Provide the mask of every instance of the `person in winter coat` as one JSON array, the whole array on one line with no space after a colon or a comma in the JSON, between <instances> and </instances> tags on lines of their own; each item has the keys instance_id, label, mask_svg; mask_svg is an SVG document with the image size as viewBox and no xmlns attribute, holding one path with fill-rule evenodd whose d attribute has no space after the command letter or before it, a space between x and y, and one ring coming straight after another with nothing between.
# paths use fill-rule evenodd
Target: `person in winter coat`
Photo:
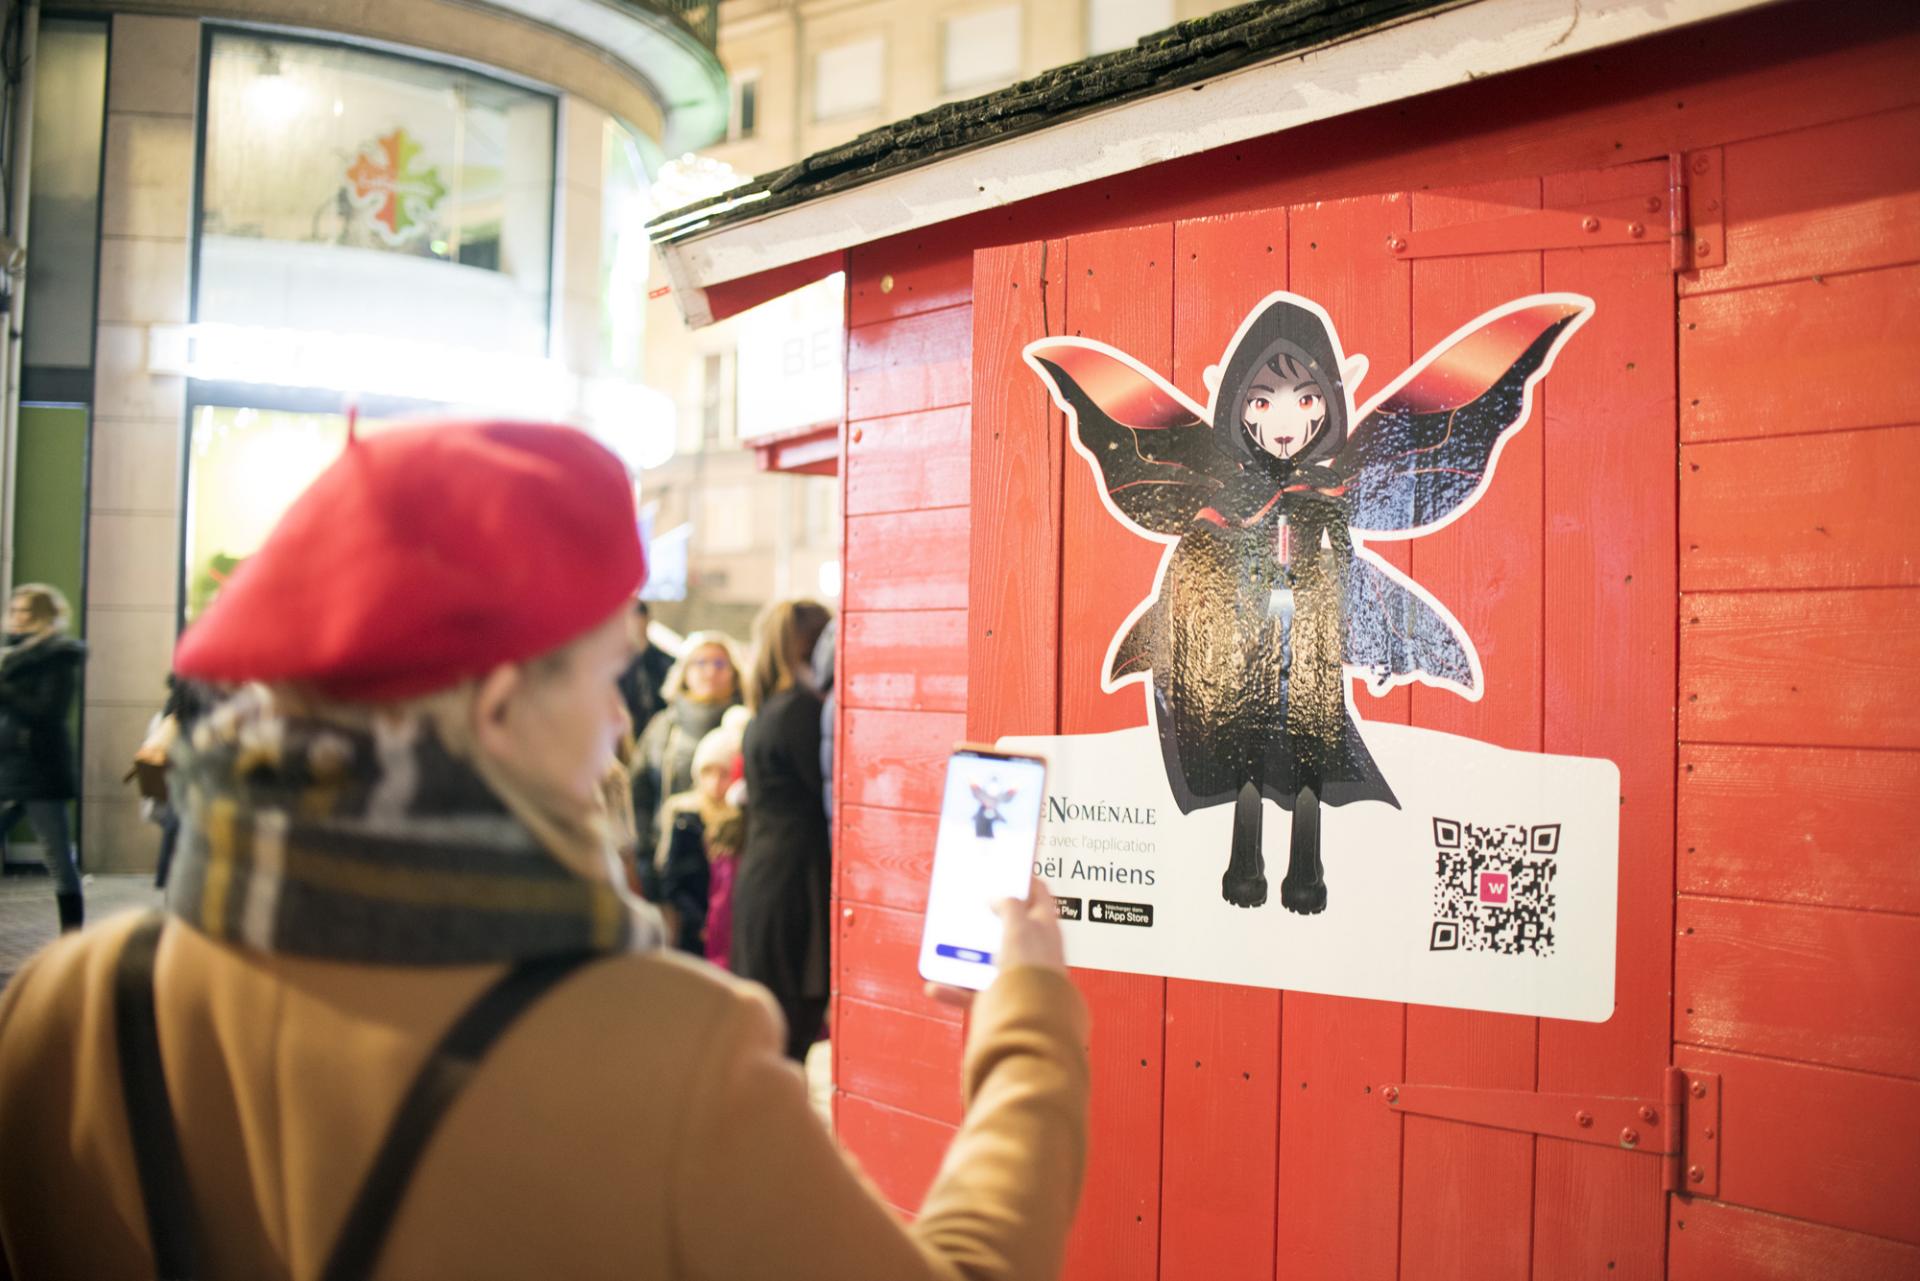
<instances>
[{"instance_id":1,"label":"person in winter coat","mask_svg":"<svg viewBox=\"0 0 1920 1281\"><path fill-rule=\"evenodd\" d=\"M664 834L658 810L667 797L690 790L693 785L693 754L703 737L717 728L727 709L740 703L740 666L734 641L718 631L693 632L661 688L665 706L641 729L630 767L633 805L641 852L640 884L650 900L655 893L650 856Z\"/></svg>"},{"instance_id":2,"label":"person in winter coat","mask_svg":"<svg viewBox=\"0 0 1920 1281\"><path fill-rule=\"evenodd\" d=\"M662 690L674 661L673 656L652 641L649 632L651 618L649 602L637 598L632 605L628 620L628 632L634 653L617 682L637 736L664 705Z\"/></svg>"},{"instance_id":3,"label":"person in winter coat","mask_svg":"<svg viewBox=\"0 0 1920 1281\"><path fill-rule=\"evenodd\" d=\"M668 919L670 937L677 948L726 966L731 929L731 900L739 853L747 825L747 815L732 798L735 766L741 754L741 731L747 716L743 708L730 709L721 725L702 739L693 757L694 787L669 798L662 812L663 836L655 855L658 901Z\"/></svg>"},{"instance_id":4,"label":"person in winter coat","mask_svg":"<svg viewBox=\"0 0 1920 1281\"><path fill-rule=\"evenodd\" d=\"M83 890L68 820L68 805L78 794L74 756L68 724L86 654L86 645L68 634L69 607L62 593L47 584L24 584L10 597L4 646L0 646L0 841L23 809L39 840L45 863L53 879L61 931L80 929L84 916Z\"/></svg>"},{"instance_id":5,"label":"person in winter coat","mask_svg":"<svg viewBox=\"0 0 1920 1281\"><path fill-rule=\"evenodd\" d=\"M754 627L754 657L746 701L754 716L745 733L743 750L750 819L734 890L733 972L764 984L779 1002L787 1022L789 1056L801 1061L823 1026L829 991L829 907L831 864L821 765L821 697L811 684L811 654L831 615L815 601L795 600L776 603L763 610Z\"/></svg>"},{"instance_id":6,"label":"person in winter coat","mask_svg":"<svg viewBox=\"0 0 1920 1281\"><path fill-rule=\"evenodd\" d=\"M236 687L176 747L183 829L166 912L125 915L53 943L0 992L0 1269L6 1281L307 1278L607 1278L832 1281L1036 1281L1056 1275L1083 1172L1088 1080L1085 1011L1063 967L1056 911L1044 888L1004 910L1003 972L974 1003L964 1062L967 1112L913 1224L902 1224L847 1163L809 1107L803 1076L781 1056L785 1030L764 991L664 947L658 912L623 891L596 790L624 714L613 679L628 657L621 614L644 573L628 475L617 457L572 429L492 422L398 427L349 443L178 644L181 674Z\"/></svg>"}]
</instances>

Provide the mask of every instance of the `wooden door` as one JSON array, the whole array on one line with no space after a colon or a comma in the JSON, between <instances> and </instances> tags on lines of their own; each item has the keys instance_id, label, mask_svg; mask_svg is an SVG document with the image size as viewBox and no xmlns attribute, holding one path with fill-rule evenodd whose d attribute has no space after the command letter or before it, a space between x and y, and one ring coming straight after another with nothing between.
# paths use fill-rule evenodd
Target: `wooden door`
<instances>
[{"instance_id":1,"label":"wooden door","mask_svg":"<svg viewBox=\"0 0 1920 1281\"><path fill-rule=\"evenodd\" d=\"M1149 590L1162 548L1128 534L1102 508L1090 469L1064 446L1063 426L1019 352L1043 333L1085 335L1129 352L1204 403L1201 377L1255 301L1285 287L1328 310L1347 349L1372 361L1359 400L1472 317L1519 296L1552 290L1584 293L1598 308L1537 393L1530 422L1506 445L1492 489L1463 519L1421 539L1378 546L1449 605L1480 648L1487 694L1475 705L1424 688L1356 700L1366 720L1409 722L1519 749L1611 758L1623 771L1617 1012L1606 1024L1580 1024L1110 973L1077 974L1094 1012L1095 1138L1068 1275L1088 1279L1661 1277L1668 1231L1663 1160L1644 1152L1429 1116L1397 1116L1382 1087L1399 1082L1504 1090L1518 1113L1536 1093L1660 1100L1670 1059L1676 653L1675 290L1667 232L1668 166L1661 163L1447 191L1388 194L1113 231L981 252L975 260L968 736L1107 730L1146 723L1140 688L1102 694L1099 668L1115 629ZM1595 249L1570 232L1599 218Z\"/></svg>"}]
</instances>

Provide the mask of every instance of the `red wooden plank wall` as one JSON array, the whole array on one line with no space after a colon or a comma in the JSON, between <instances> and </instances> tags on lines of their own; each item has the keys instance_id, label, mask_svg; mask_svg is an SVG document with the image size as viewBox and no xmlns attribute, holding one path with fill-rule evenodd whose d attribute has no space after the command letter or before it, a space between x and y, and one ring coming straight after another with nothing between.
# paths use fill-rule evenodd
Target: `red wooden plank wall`
<instances>
[{"instance_id":1,"label":"red wooden plank wall","mask_svg":"<svg viewBox=\"0 0 1920 1281\"><path fill-rule=\"evenodd\" d=\"M1674 1038L1678 1063L1723 1073L1720 1203L1673 1202L1674 1278L1901 1277L1920 1275L1920 1205L1911 1188L1920 1146L1920 861L1910 834L1920 778L1920 411L1920 107L1910 107L1726 146L1728 265L1681 278L1680 675Z\"/></svg>"},{"instance_id":2,"label":"red wooden plank wall","mask_svg":"<svg viewBox=\"0 0 1920 1281\"><path fill-rule=\"evenodd\" d=\"M917 1207L961 1112L959 1070L962 1030L959 1012L926 999L917 972L917 953L944 759L965 732L971 442L971 252L927 237L849 258L848 417L843 471L844 565L836 764L835 865L837 922L833 1029L838 1133L894 1207L908 1213Z\"/></svg>"},{"instance_id":3,"label":"red wooden plank wall","mask_svg":"<svg viewBox=\"0 0 1920 1281\"><path fill-rule=\"evenodd\" d=\"M1905 833L1920 783L1920 562L1913 515L1919 470L1920 110L1910 69L1920 41L1892 9L1793 6L1529 74L1541 94L1465 88L1416 120L1366 113L1075 191L854 251L851 259L844 636L836 1024L840 1133L896 1207L916 1205L956 1113L958 1020L922 999L914 965L940 760L953 739L1138 723L1139 695L1100 696L1090 671L1131 597L1078 584L1075 567L1145 584L1155 556L1108 521L1018 349L1034 333L1082 330L1127 347L1192 390L1242 308L1281 280L1328 305L1349 348L1372 356L1374 387L1451 326L1430 300L1491 303L1527 288L1576 289L1598 297L1601 311L1563 355L1481 509L1432 539L1380 548L1449 600L1500 682L1477 707L1426 694L1359 701L1364 716L1459 730L1517 746L1612 757L1623 769L1619 1009L1609 1024L1575 1025L1118 976L1084 978L1096 1015L1096 1150L1070 1270L1074 1277L1887 1277L1920 1275L1920 1220L1905 1176L1920 1166L1920 1034L1910 1018L1920 964L1920 864ZM1679 304L1658 248L1397 263L1376 251L1389 231L1605 195L1633 166L1539 180L1524 176L1724 145L1727 266L1679 278ZM1401 1078L1643 1096L1668 1055L1724 1077L1720 1199L1661 1198L1651 1158L1389 1114L1370 1090ZM1314 201L1319 195L1395 188L1417 195ZM1680 447L1677 529L1672 455L1677 386ZM1059 575L1017 572L1067 556Z\"/></svg>"}]
</instances>

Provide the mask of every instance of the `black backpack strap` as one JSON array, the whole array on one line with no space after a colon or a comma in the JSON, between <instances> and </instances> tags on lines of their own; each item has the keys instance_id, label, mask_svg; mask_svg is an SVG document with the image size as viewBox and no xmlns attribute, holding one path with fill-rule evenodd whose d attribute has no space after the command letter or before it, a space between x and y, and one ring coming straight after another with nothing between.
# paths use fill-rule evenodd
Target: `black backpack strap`
<instances>
[{"instance_id":1,"label":"black backpack strap","mask_svg":"<svg viewBox=\"0 0 1920 1281\"><path fill-rule=\"evenodd\" d=\"M190 1281L198 1273L193 1208L173 1113L169 1102L158 1040L154 990L155 960L166 917L154 912L133 930L119 957L114 976L114 1005L121 1085L131 1131L136 1166L147 1216L150 1245L159 1281Z\"/></svg>"},{"instance_id":2,"label":"black backpack strap","mask_svg":"<svg viewBox=\"0 0 1920 1281\"><path fill-rule=\"evenodd\" d=\"M507 973L469 1007L443 1037L417 1074L352 1206L322 1276L323 1281L356 1281L371 1276L412 1174L436 1128L496 1041L525 1010L594 955L577 954L525 962Z\"/></svg>"}]
</instances>

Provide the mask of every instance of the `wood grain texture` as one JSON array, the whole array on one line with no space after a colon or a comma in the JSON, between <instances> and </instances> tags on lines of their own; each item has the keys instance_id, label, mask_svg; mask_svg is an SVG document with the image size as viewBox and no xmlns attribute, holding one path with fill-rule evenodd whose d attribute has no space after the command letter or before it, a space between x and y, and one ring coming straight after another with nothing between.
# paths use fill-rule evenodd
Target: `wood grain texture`
<instances>
[{"instance_id":1,"label":"wood grain texture","mask_svg":"<svg viewBox=\"0 0 1920 1281\"><path fill-rule=\"evenodd\" d=\"M1399 1275L1402 1120L1380 1098L1380 1085L1403 1079L1405 1005L1290 991L1283 1002L1281 1041L1277 1281L1311 1281L1321 1277L1395 1278Z\"/></svg>"},{"instance_id":2,"label":"wood grain texture","mask_svg":"<svg viewBox=\"0 0 1920 1281\"><path fill-rule=\"evenodd\" d=\"M963 1041L962 1025L947 1019L936 1019L848 998L840 1001L833 1034L841 1061L835 1087L868 1100L958 1126L964 1114L960 1070Z\"/></svg>"},{"instance_id":3,"label":"wood grain texture","mask_svg":"<svg viewBox=\"0 0 1920 1281\"><path fill-rule=\"evenodd\" d=\"M1274 1266L1278 1153L1280 992L1216 983L1167 981L1164 1043L1167 1066L1163 1094L1163 1186L1178 1192L1163 1196L1159 1281L1233 1281L1237 1278L1271 1278ZM1208 399L1202 371L1220 360L1241 318L1264 297L1286 284L1287 213L1282 209L1180 223L1174 227L1174 276L1171 380L1204 406Z\"/></svg>"},{"instance_id":4,"label":"wood grain texture","mask_svg":"<svg viewBox=\"0 0 1920 1281\"><path fill-rule=\"evenodd\" d=\"M1680 736L1684 741L1908 748L1920 747L1920 700L1905 696L1920 665L1920 589L1688 594L1682 598Z\"/></svg>"},{"instance_id":5,"label":"wood grain texture","mask_svg":"<svg viewBox=\"0 0 1920 1281\"><path fill-rule=\"evenodd\" d=\"M848 429L846 445L849 515L963 506L969 502L971 453L970 412L966 405L864 421Z\"/></svg>"},{"instance_id":6,"label":"wood grain texture","mask_svg":"<svg viewBox=\"0 0 1920 1281\"><path fill-rule=\"evenodd\" d=\"M967 701L966 609L895 612L850 612L842 615L842 656L835 673L842 703L851 707L919 711L965 712Z\"/></svg>"},{"instance_id":7,"label":"wood grain texture","mask_svg":"<svg viewBox=\"0 0 1920 1281\"><path fill-rule=\"evenodd\" d=\"M1092 1061L1093 1117L1088 1179L1069 1249L1065 1275L1078 1281L1146 1281L1157 1272L1160 1242L1164 980L1152 976L1075 971L1093 1015ZM1059 653L1060 728L1063 733L1087 733L1145 723L1144 701L1137 685L1108 696L1100 688L1101 669L1113 632L1149 590L1162 547L1133 535L1105 512L1093 469L1075 454L1067 458L1063 504L1062 590ZM1076 237L1066 244L1066 330L1111 343L1163 372L1171 365L1172 227L1163 225Z\"/></svg>"},{"instance_id":8,"label":"wood grain texture","mask_svg":"<svg viewBox=\"0 0 1920 1281\"><path fill-rule=\"evenodd\" d=\"M1920 541L1914 515L1920 511L1920 426L1687 445L1681 449L1681 587L1687 591L1892 586L1920 584Z\"/></svg>"},{"instance_id":9,"label":"wood grain texture","mask_svg":"<svg viewBox=\"0 0 1920 1281\"><path fill-rule=\"evenodd\" d=\"M1530 420L1505 442L1484 495L1454 523L1412 541L1412 575L1453 613L1479 652L1486 681L1478 702L1420 685L1412 686L1412 723L1521 751L1539 751L1541 742L1543 549L1543 402L1552 403L1552 378L1536 391ZM1401 1260L1402 1281L1479 1278L1524 1281L1530 1273L1534 1139L1528 1135L1411 1116L1404 1123ZM1534 1089L1538 1019L1409 1005L1406 1023L1406 1080L1426 1084ZM1412 265L1413 350L1415 359L1479 314L1541 289L1541 254L1525 252L1420 261ZM1492 220L1541 207L1541 183L1534 178L1410 195L1413 231Z\"/></svg>"},{"instance_id":10,"label":"wood grain texture","mask_svg":"<svg viewBox=\"0 0 1920 1281\"><path fill-rule=\"evenodd\" d=\"M1803 1281L1815 1277L1846 1278L1850 1281L1909 1281L1920 1274L1920 1247L1696 1198L1675 1198L1671 1205L1671 1281Z\"/></svg>"},{"instance_id":11,"label":"wood grain texture","mask_svg":"<svg viewBox=\"0 0 1920 1281\"><path fill-rule=\"evenodd\" d=\"M1686 298L1680 305L1681 438L1687 442L1833 431L1920 422L1920 382L1892 374L1908 367L1920 345L1920 266L1905 266Z\"/></svg>"},{"instance_id":12,"label":"wood grain texture","mask_svg":"<svg viewBox=\"0 0 1920 1281\"><path fill-rule=\"evenodd\" d=\"M1539 1090L1657 1098L1670 1046L1673 879L1676 493L1673 470L1676 435L1673 283L1662 246L1546 253L1542 284L1594 298L1596 313L1565 347L1544 383L1545 547L1543 748L1548 752L1611 759L1622 771L1614 1016L1603 1024L1544 1019L1539 1026ZM1666 1224L1655 1162L1617 1151L1543 1138L1535 1152L1534 1275L1541 1277L1586 1274L1609 1262L1609 1277L1662 1275ZM1600 199L1644 183L1644 165L1546 178L1547 200Z\"/></svg>"},{"instance_id":13,"label":"wood grain texture","mask_svg":"<svg viewBox=\"0 0 1920 1281\"><path fill-rule=\"evenodd\" d=\"M1686 744L1680 754L1678 829L1678 889L1690 894L1920 913L1920 851L1912 840L1915 799L1920 797L1920 753Z\"/></svg>"},{"instance_id":14,"label":"wood grain texture","mask_svg":"<svg viewBox=\"0 0 1920 1281\"><path fill-rule=\"evenodd\" d=\"M1820 274L1835 274L1920 260L1920 108L1909 107L1734 143L1724 148L1726 261L1722 266L1682 275L1680 292L1688 294L1774 283Z\"/></svg>"},{"instance_id":15,"label":"wood grain texture","mask_svg":"<svg viewBox=\"0 0 1920 1281\"><path fill-rule=\"evenodd\" d=\"M862 1001L944 1022L959 1023L963 1017L958 1009L927 998L917 966L922 929L922 914L868 905L843 905L836 920L836 945L843 955L841 1002Z\"/></svg>"},{"instance_id":16,"label":"wood grain texture","mask_svg":"<svg viewBox=\"0 0 1920 1281\"><path fill-rule=\"evenodd\" d=\"M836 811L842 837L835 849L836 870L840 881L839 892L845 902L879 905L917 913L924 910L937 831L937 815L843 803Z\"/></svg>"},{"instance_id":17,"label":"wood grain texture","mask_svg":"<svg viewBox=\"0 0 1920 1281\"><path fill-rule=\"evenodd\" d=\"M844 804L879 806L931 814L938 812L946 758L964 733L964 717L957 714L849 709L843 715L844 738L838 749L845 759L841 800Z\"/></svg>"},{"instance_id":18,"label":"wood grain texture","mask_svg":"<svg viewBox=\"0 0 1920 1281\"><path fill-rule=\"evenodd\" d=\"M967 508L943 508L926 511L903 512L872 516L850 516L846 519L844 608L849 612L880 610L965 610L968 600L969 513Z\"/></svg>"},{"instance_id":19,"label":"wood grain texture","mask_svg":"<svg viewBox=\"0 0 1920 1281\"><path fill-rule=\"evenodd\" d=\"M852 328L848 334L847 397L849 422L968 404L971 376L971 308L961 305Z\"/></svg>"},{"instance_id":20,"label":"wood grain texture","mask_svg":"<svg viewBox=\"0 0 1920 1281\"><path fill-rule=\"evenodd\" d=\"M955 1133L955 1127L853 1095L839 1095L835 1101L836 1137L874 1184L886 1202L904 1215L912 1216L921 1204Z\"/></svg>"},{"instance_id":21,"label":"wood grain texture","mask_svg":"<svg viewBox=\"0 0 1920 1281\"><path fill-rule=\"evenodd\" d=\"M968 302L971 295L974 240L948 224L923 229L860 246L851 253L848 281L850 322L855 327Z\"/></svg>"},{"instance_id":22,"label":"wood grain texture","mask_svg":"<svg viewBox=\"0 0 1920 1281\"><path fill-rule=\"evenodd\" d=\"M1722 1079L1719 1201L1911 1244L1920 1244L1920 1198L1915 1198L1911 1181L1899 1173L1920 1168L1920 1082L1676 1045L1673 1058L1679 1066L1719 1073Z\"/></svg>"},{"instance_id":23,"label":"wood grain texture","mask_svg":"<svg viewBox=\"0 0 1920 1281\"><path fill-rule=\"evenodd\" d=\"M1347 999L1288 992L1282 1005L1276 1279L1328 1276L1387 1281L1398 1276L1402 1209L1402 1123L1374 1093L1384 1083L1403 1080L1406 1007L1398 1003ZM1335 320L1346 352L1368 355L1372 369L1355 393L1361 401L1404 369L1412 355L1411 267L1382 251L1390 236L1408 231L1410 203L1402 194L1298 205L1289 211L1288 277L1292 291L1320 302ZM1406 722L1411 699L1404 688L1382 700L1362 694L1355 703L1364 720ZM1376 549L1399 568L1411 568L1411 543L1383 541ZM1329 896L1339 893L1338 864L1329 870Z\"/></svg>"},{"instance_id":24,"label":"wood grain texture","mask_svg":"<svg viewBox=\"0 0 1920 1281\"><path fill-rule=\"evenodd\" d=\"M1060 518L1063 436L1061 417L1020 354L1027 342L1064 326L1066 247L1036 243L980 251L976 260L975 292L982 302L976 313L971 499L975 534L970 583L972 606L968 638L968 729L970 739L989 742L1004 734L1051 734L1058 728L1057 690L1060 613Z\"/></svg>"},{"instance_id":25,"label":"wood grain texture","mask_svg":"<svg viewBox=\"0 0 1920 1281\"><path fill-rule=\"evenodd\" d=\"M1681 897L1677 905L1675 1041L1920 1079L1920 1026L1912 1014L1920 1005L1920 918L1876 912Z\"/></svg>"}]
</instances>

